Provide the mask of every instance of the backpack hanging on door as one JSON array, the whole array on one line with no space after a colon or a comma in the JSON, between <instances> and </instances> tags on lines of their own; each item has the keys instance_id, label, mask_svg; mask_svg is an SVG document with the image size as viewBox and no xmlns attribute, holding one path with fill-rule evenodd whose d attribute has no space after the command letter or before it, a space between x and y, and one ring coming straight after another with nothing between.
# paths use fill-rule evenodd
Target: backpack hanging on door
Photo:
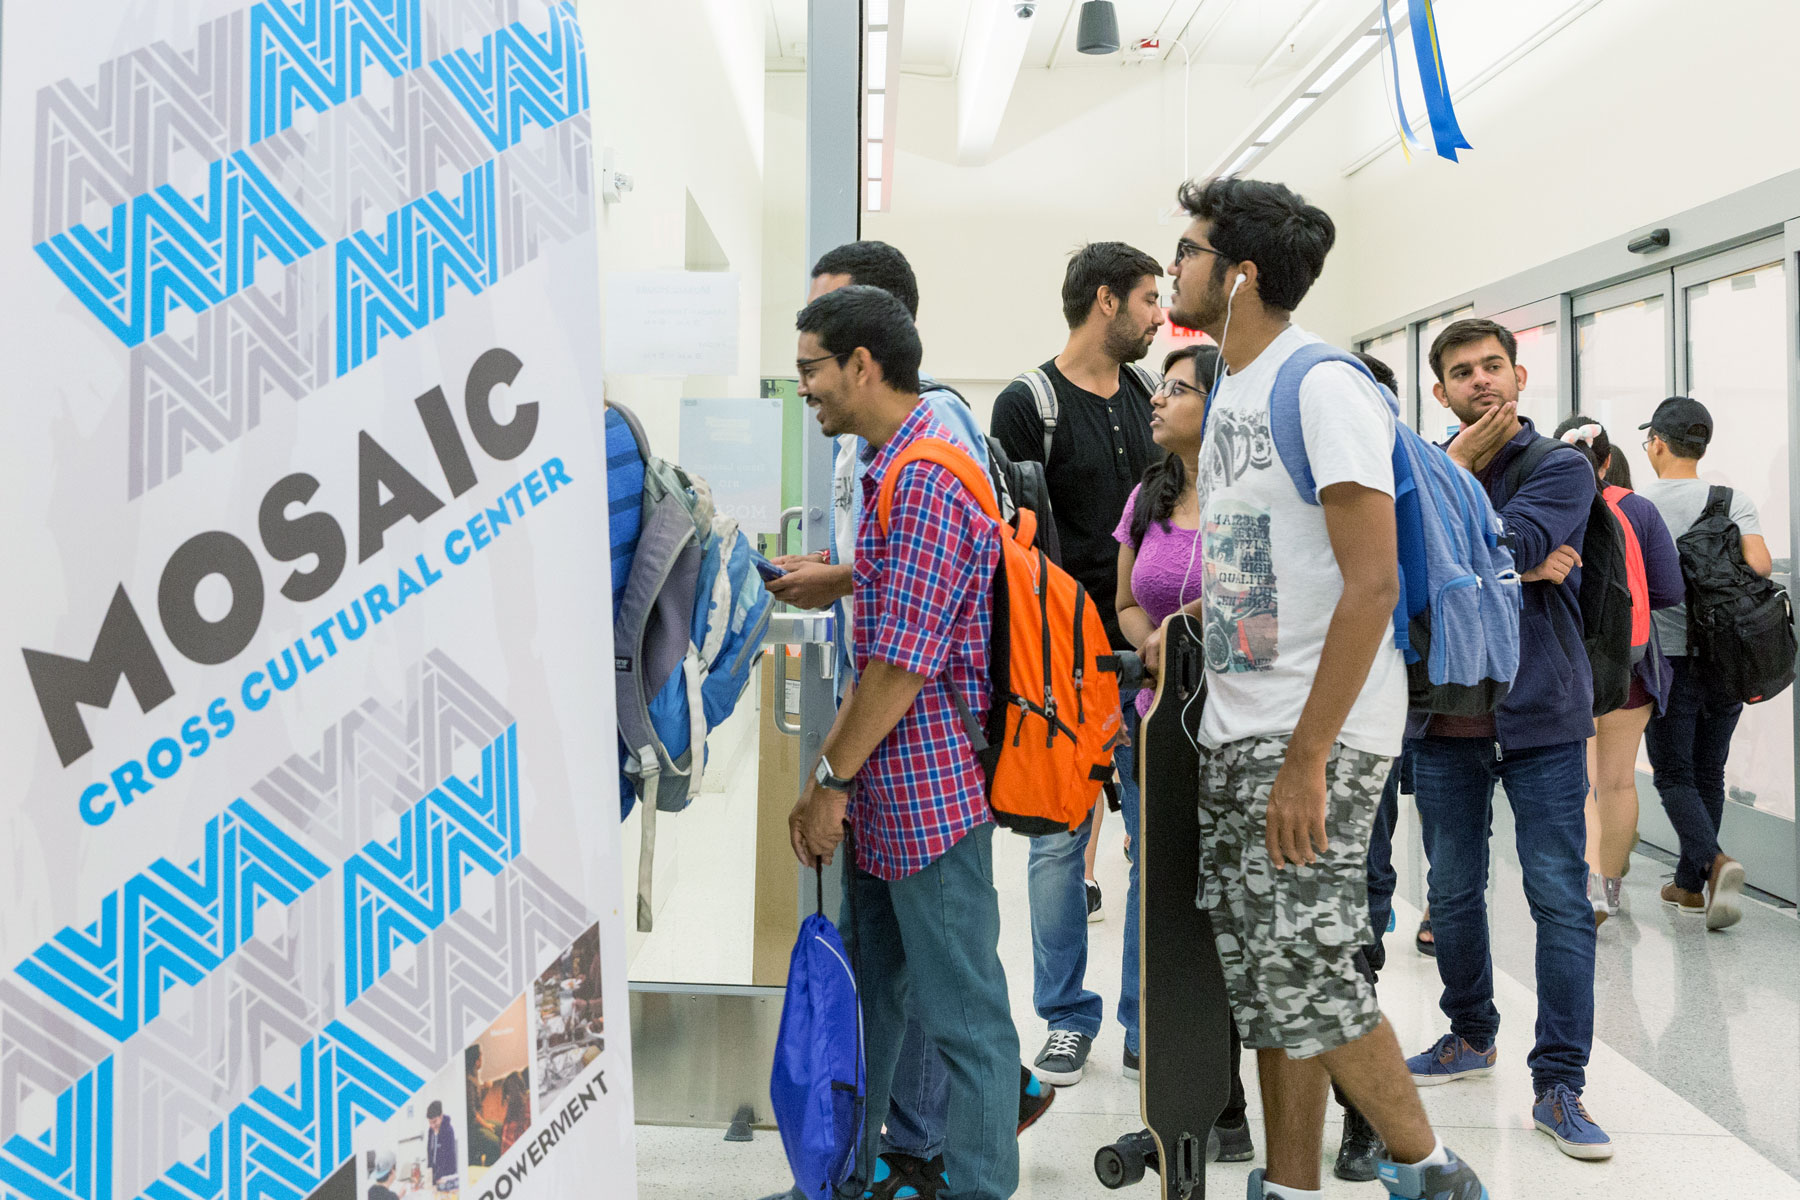
<instances>
[{"instance_id":1,"label":"backpack hanging on door","mask_svg":"<svg viewBox=\"0 0 1800 1200\"><path fill-rule=\"evenodd\" d=\"M1271 392L1268 421L1277 455L1306 504L1320 503L1305 447L1300 409L1300 388L1308 371L1325 362L1344 362L1360 372L1381 392L1395 418L1396 431L1391 460L1395 483L1396 548L1402 587L1393 622L1394 642L1407 662L1411 709L1427 713L1470 716L1492 713L1505 697L1517 672L1522 589L1499 517L1477 480L1400 420L1398 402L1359 359L1325 343L1310 343L1295 351L1279 370Z\"/></svg>"},{"instance_id":2,"label":"backpack hanging on door","mask_svg":"<svg viewBox=\"0 0 1800 1200\"><path fill-rule=\"evenodd\" d=\"M1743 559L1740 530L1730 516L1732 489L1713 486L1700 516L1676 542L1687 591L1690 648L1711 698L1726 703L1759 703L1783 692L1795 679L1796 642L1790 597L1784 588L1750 569Z\"/></svg>"},{"instance_id":3,"label":"backpack hanging on door","mask_svg":"<svg viewBox=\"0 0 1800 1200\"><path fill-rule=\"evenodd\" d=\"M1578 600L1583 623L1584 646L1593 677L1594 717L1622 708L1628 702L1634 657L1634 601L1627 555L1628 522L1615 512L1596 486L1581 550L1581 577ZM1505 475L1510 498L1549 455L1563 449L1581 456L1585 468L1592 473L1592 462L1574 446L1542 435L1513 460ZM1642 593L1645 607L1648 603L1647 582Z\"/></svg>"},{"instance_id":4,"label":"backpack hanging on door","mask_svg":"<svg viewBox=\"0 0 1800 1200\"><path fill-rule=\"evenodd\" d=\"M974 460L957 446L937 438L920 438L899 452L882 481L875 510L879 529L886 533L900 473L916 462L932 462L949 470L999 528L1003 551L993 582L990 668L992 695L985 729L978 725L959 692L951 690L985 774L989 803L998 824L1028 836L1075 830L1086 820L1104 782L1112 777L1112 758L1123 732L1117 658L1112 654L1099 612L1080 585L1035 545L1036 513L1019 507L1012 524L1002 521L989 481Z\"/></svg>"},{"instance_id":5,"label":"backpack hanging on door","mask_svg":"<svg viewBox=\"0 0 1800 1200\"><path fill-rule=\"evenodd\" d=\"M730 715L750 680L769 622L772 600L754 569L750 543L734 520L716 513L706 482L651 454L641 426L630 411L611 404L631 432L643 471L639 535L625 582L614 607L615 685L623 774L644 802L639 868L638 929L651 930L651 886L657 812L684 810L699 791L705 763L705 735Z\"/></svg>"}]
</instances>

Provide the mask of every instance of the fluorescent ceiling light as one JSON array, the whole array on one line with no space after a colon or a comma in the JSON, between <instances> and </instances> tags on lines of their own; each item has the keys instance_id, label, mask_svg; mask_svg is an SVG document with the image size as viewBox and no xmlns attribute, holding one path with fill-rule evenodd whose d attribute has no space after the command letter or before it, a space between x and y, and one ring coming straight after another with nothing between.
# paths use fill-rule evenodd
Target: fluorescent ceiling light
<instances>
[{"instance_id":1,"label":"fluorescent ceiling light","mask_svg":"<svg viewBox=\"0 0 1800 1200\"><path fill-rule=\"evenodd\" d=\"M872 80L885 80L887 76L888 33L884 30L870 30L867 36L867 45L864 70L865 78Z\"/></svg>"},{"instance_id":2,"label":"fluorescent ceiling light","mask_svg":"<svg viewBox=\"0 0 1800 1200\"><path fill-rule=\"evenodd\" d=\"M872 27L886 27L889 22L889 7L888 0L867 0L866 8L867 24Z\"/></svg>"},{"instance_id":3,"label":"fluorescent ceiling light","mask_svg":"<svg viewBox=\"0 0 1800 1200\"><path fill-rule=\"evenodd\" d=\"M1245 148L1241 155L1223 171L1219 174L1229 176L1239 174L1253 162L1261 153L1264 148L1262 145L1252 145Z\"/></svg>"},{"instance_id":4,"label":"fluorescent ceiling light","mask_svg":"<svg viewBox=\"0 0 1800 1200\"><path fill-rule=\"evenodd\" d=\"M1345 75L1361 64L1365 56L1379 47L1379 35L1372 30L1355 43L1308 86L1308 94L1318 94L1327 91Z\"/></svg>"},{"instance_id":5,"label":"fluorescent ceiling light","mask_svg":"<svg viewBox=\"0 0 1800 1200\"><path fill-rule=\"evenodd\" d=\"M877 181L883 178L883 142L872 140L866 144L865 156L867 177L873 181Z\"/></svg>"},{"instance_id":6,"label":"fluorescent ceiling light","mask_svg":"<svg viewBox=\"0 0 1800 1200\"><path fill-rule=\"evenodd\" d=\"M879 211L882 207L882 185L880 181L872 179L867 184L867 206L870 211Z\"/></svg>"},{"instance_id":7,"label":"fluorescent ceiling light","mask_svg":"<svg viewBox=\"0 0 1800 1200\"><path fill-rule=\"evenodd\" d=\"M1284 112L1270 125L1259 134L1256 140L1260 143L1270 142L1281 136L1302 114L1316 102L1316 97L1302 95L1294 100Z\"/></svg>"},{"instance_id":8,"label":"fluorescent ceiling light","mask_svg":"<svg viewBox=\"0 0 1800 1200\"><path fill-rule=\"evenodd\" d=\"M865 127L869 132L883 131L885 127L885 93L879 92L871 92L867 97L867 106Z\"/></svg>"}]
</instances>

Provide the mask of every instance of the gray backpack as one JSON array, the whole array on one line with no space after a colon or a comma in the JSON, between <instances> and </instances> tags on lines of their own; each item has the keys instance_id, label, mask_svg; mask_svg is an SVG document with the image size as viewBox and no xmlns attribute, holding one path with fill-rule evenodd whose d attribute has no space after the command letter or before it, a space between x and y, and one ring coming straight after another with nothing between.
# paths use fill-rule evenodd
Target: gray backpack
<instances>
[{"instance_id":1,"label":"gray backpack","mask_svg":"<svg viewBox=\"0 0 1800 1200\"><path fill-rule=\"evenodd\" d=\"M704 767L706 733L729 716L750 681L767 629L773 601L753 568L751 546L735 520L717 513L706 481L651 453L640 423L627 409L610 405L629 425L644 466L640 533L614 617L616 703L623 771L642 803L638 901L638 930L651 930L651 892L657 813L683 811L699 792Z\"/></svg>"},{"instance_id":2,"label":"gray backpack","mask_svg":"<svg viewBox=\"0 0 1800 1200\"><path fill-rule=\"evenodd\" d=\"M1019 374L1013 382L1024 383L1032 395L1044 426L1043 461L1047 466L1059 415L1059 404L1055 389L1047 371L1040 367ZM1152 396L1161 385L1161 377L1138 363L1127 363L1126 368L1144 387Z\"/></svg>"}]
</instances>

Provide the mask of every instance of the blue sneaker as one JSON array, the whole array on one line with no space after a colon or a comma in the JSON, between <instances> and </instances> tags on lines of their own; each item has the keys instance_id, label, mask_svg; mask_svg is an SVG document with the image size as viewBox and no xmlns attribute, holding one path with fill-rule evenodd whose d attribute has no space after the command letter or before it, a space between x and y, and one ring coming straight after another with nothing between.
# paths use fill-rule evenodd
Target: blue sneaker
<instances>
[{"instance_id":1,"label":"blue sneaker","mask_svg":"<svg viewBox=\"0 0 1800 1200\"><path fill-rule=\"evenodd\" d=\"M1489 1200L1489 1194L1473 1170L1451 1153L1449 1165L1425 1167L1381 1161L1378 1166L1378 1178L1386 1187L1391 1196L1408 1200Z\"/></svg>"},{"instance_id":2,"label":"blue sneaker","mask_svg":"<svg viewBox=\"0 0 1800 1200\"><path fill-rule=\"evenodd\" d=\"M1578 1092L1564 1084L1553 1084L1537 1098L1532 1113L1536 1127L1553 1138L1562 1152L1573 1158L1585 1160L1604 1160L1613 1156L1613 1145L1610 1138L1587 1114Z\"/></svg>"},{"instance_id":3,"label":"blue sneaker","mask_svg":"<svg viewBox=\"0 0 1800 1200\"><path fill-rule=\"evenodd\" d=\"M1457 1035L1447 1033L1430 1050L1408 1058L1407 1065L1415 1083L1421 1087L1438 1085L1462 1079L1478 1078L1490 1074L1497 1064L1497 1048L1491 1047L1485 1051L1477 1050Z\"/></svg>"}]
</instances>

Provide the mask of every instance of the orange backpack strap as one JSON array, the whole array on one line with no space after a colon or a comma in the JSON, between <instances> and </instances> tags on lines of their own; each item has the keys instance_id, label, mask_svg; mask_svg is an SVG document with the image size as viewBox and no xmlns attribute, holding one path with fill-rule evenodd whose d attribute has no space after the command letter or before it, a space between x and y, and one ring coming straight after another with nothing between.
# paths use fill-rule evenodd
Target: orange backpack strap
<instances>
[{"instance_id":1,"label":"orange backpack strap","mask_svg":"<svg viewBox=\"0 0 1800 1200\"><path fill-rule=\"evenodd\" d=\"M997 523L1002 522L989 478L973 457L959 446L940 438L919 438L902 450L890 465L878 491L876 511L878 526L885 536L888 527L894 495L902 468L915 462L932 462L949 470L978 503L986 514Z\"/></svg>"}]
</instances>

